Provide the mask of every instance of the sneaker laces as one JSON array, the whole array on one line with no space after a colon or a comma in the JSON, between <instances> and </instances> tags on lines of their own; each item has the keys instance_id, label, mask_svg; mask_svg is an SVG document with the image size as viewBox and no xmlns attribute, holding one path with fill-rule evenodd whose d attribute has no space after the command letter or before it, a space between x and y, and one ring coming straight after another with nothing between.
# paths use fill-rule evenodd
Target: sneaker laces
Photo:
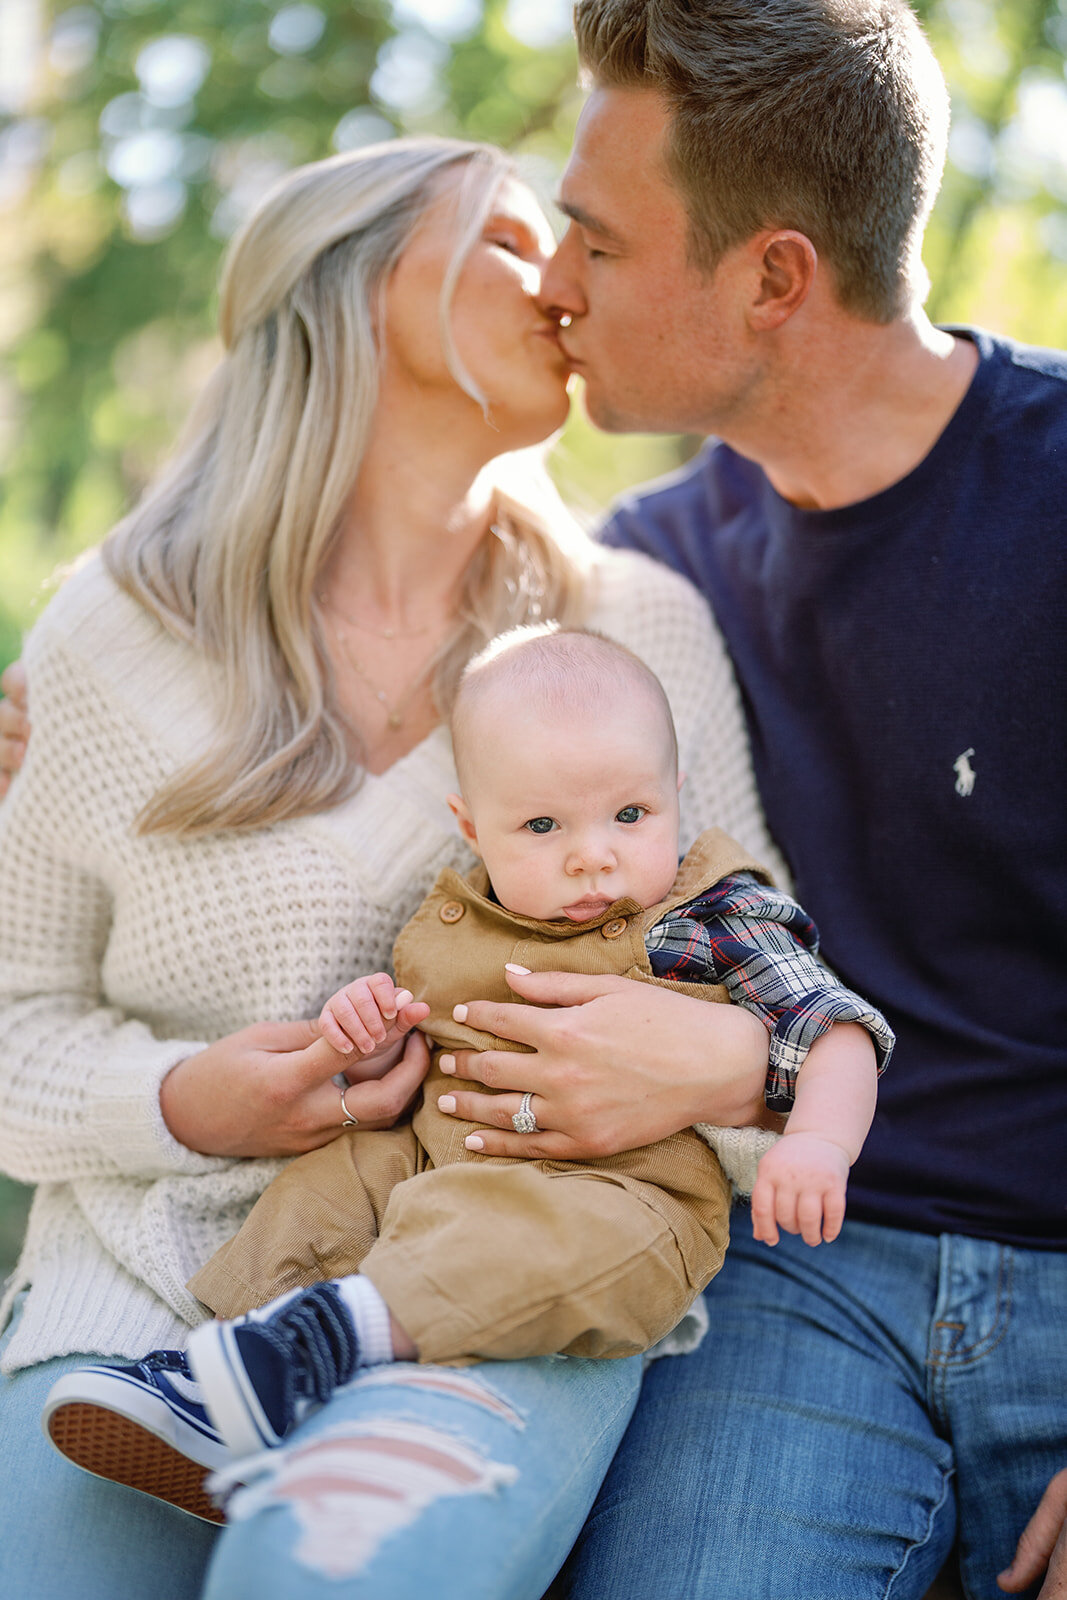
<instances>
[{"instance_id":1,"label":"sneaker laces","mask_svg":"<svg viewBox=\"0 0 1067 1600\"><path fill-rule=\"evenodd\" d=\"M191 1377L191 1372L185 1352L173 1349L158 1349L150 1352L140 1359L141 1365L151 1365L168 1372L178 1373L187 1377Z\"/></svg>"},{"instance_id":2,"label":"sneaker laces","mask_svg":"<svg viewBox=\"0 0 1067 1600\"><path fill-rule=\"evenodd\" d=\"M140 1366L166 1373L168 1385L183 1399L202 1408L204 1404L202 1391L199 1384L193 1377L185 1352L171 1349L151 1351L141 1360Z\"/></svg>"},{"instance_id":3,"label":"sneaker laces","mask_svg":"<svg viewBox=\"0 0 1067 1600\"><path fill-rule=\"evenodd\" d=\"M320 1284L304 1292L257 1328L285 1355L296 1358L296 1390L303 1396L324 1403L336 1388L349 1380L356 1368L359 1350L350 1316L333 1284Z\"/></svg>"}]
</instances>

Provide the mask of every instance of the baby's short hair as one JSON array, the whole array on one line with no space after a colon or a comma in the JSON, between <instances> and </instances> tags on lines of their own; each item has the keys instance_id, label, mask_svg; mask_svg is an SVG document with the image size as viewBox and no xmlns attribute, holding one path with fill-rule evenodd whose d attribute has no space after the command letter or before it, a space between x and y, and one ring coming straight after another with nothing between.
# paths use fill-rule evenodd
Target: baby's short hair
<instances>
[{"instance_id":1,"label":"baby's short hair","mask_svg":"<svg viewBox=\"0 0 1067 1600\"><path fill-rule=\"evenodd\" d=\"M465 666L451 713L451 727L457 770L462 768L465 744L479 706L498 691L523 695L526 703L539 702L547 715L572 712L576 704L591 706L616 700L620 694L644 695L661 714L673 763L677 764L677 736L669 701L658 677L639 656L617 641L592 630L565 629L551 623L518 626L496 637Z\"/></svg>"}]
</instances>

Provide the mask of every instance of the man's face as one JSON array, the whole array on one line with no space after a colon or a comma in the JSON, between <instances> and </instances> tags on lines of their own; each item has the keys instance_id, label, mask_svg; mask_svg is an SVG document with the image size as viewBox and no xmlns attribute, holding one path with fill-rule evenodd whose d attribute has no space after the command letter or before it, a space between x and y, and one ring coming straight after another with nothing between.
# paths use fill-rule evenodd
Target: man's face
<instances>
[{"instance_id":1,"label":"man's face","mask_svg":"<svg viewBox=\"0 0 1067 1600\"><path fill-rule=\"evenodd\" d=\"M723 432L743 407L758 376L757 354L744 320L739 251L729 251L711 275L690 261L688 221L681 196L668 175L665 152L668 121L663 99L653 90L595 88L582 111L571 159L561 185L560 203L571 223L543 278L542 305L563 319L560 342L586 386L586 407L595 425L610 431Z\"/></svg>"}]
</instances>

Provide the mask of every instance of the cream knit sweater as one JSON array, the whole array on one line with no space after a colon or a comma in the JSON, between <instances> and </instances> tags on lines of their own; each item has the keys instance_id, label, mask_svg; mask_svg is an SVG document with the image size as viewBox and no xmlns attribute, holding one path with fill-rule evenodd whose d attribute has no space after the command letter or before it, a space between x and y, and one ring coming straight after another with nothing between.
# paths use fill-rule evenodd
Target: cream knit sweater
<instances>
[{"instance_id":1,"label":"cream knit sweater","mask_svg":"<svg viewBox=\"0 0 1067 1600\"><path fill-rule=\"evenodd\" d=\"M4 1362L8 1371L71 1351L134 1356L152 1347L178 1345L205 1313L184 1286L188 1277L235 1231L281 1162L204 1157L175 1142L162 1121L157 1093L167 1071L207 1043L256 1021L310 1018L328 995L357 974L389 966L392 941L445 865L467 870L472 861L443 798L457 786L447 732L441 727L384 775L366 777L354 795L332 811L252 832L183 842L133 833L133 820L164 778L206 744L211 732L212 668L119 591L94 557L69 580L38 622L26 647L34 729L25 766L0 811L0 1169L37 1187L23 1253L0 1312L2 1322L16 1292L30 1286L25 1310ZM597 560L589 625L620 639L650 663L667 689L677 720L683 770L683 844L716 822L776 869L750 769L740 705L729 662L703 602L682 579L638 555L606 552Z\"/></svg>"}]
</instances>

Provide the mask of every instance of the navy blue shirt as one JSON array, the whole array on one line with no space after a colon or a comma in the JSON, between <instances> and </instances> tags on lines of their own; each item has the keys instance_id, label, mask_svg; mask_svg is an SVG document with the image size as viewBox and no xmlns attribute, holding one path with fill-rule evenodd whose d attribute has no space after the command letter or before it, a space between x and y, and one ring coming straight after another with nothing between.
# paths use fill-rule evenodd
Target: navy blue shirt
<instances>
[{"instance_id":1,"label":"navy blue shirt","mask_svg":"<svg viewBox=\"0 0 1067 1600\"><path fill-rule=\"evenodd\" d=\"M604 530L607 542L646 551L687 576L709 599L733 657L742 689L759 786L771 827L794 871L798 897L819 924L823 954L846 983L884 1010L898 1038L892 1065L881 1081L877 1117L848 1189L850 1216L928 1232L949 1231L1049 1249L1067 1241L1067 761L1063 716L1067 681L1067 357L963 329L981 355L970 390L926 459L907 477L866 501L828 512L798 510L776 494L760 468L718 442L681 472L622 502Z\"/></svg>"}]
</instances>

